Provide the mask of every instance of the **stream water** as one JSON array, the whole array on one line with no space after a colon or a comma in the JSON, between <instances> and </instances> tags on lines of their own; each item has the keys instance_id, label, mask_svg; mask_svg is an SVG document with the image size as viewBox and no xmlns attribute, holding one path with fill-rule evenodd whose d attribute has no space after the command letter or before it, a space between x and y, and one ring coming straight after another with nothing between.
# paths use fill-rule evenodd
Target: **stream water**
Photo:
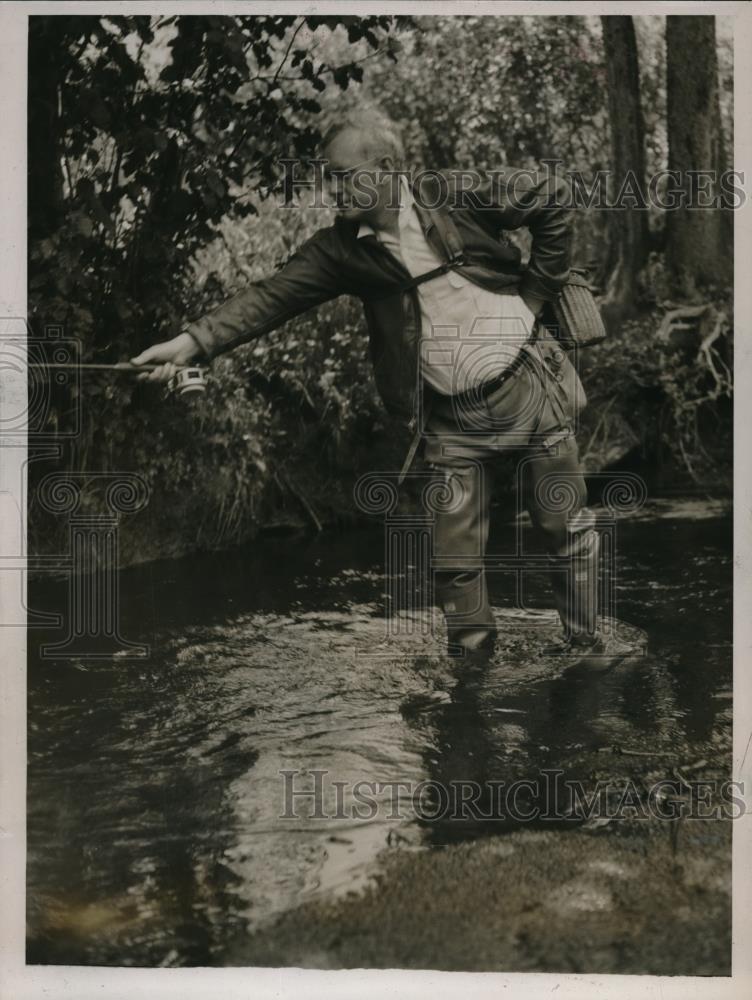
<instances>
[{"instance_id":1,"label":"stream water","mask_svg":"<svg viewBox=\"0 0 752 1000\"><path fill-rule=\"evenodd\" d=\"M647 641L647 651L606 673L569 671L536 656L535 649L555 633L544 577L532 576L527 585L530 612L515 611L506 574L491 575L491 591L503 631L501 654L475 694L439 702L434 710L408 711L410 699L443 690L451 676L437 637L422 633L387 635L384 616L384 537L378 529L297 539L268 539L233 552L144 565L120 573L122 635L151 647L145 660L41 659L37 646L55 639L54 629L31 631L28 680L28 962L121 965L222 965L226 944L316 894L355 891L374 872L380 850L427 850L456 839L502 835L516 822L429 823L416 807L414 788L419 782L526 778L555 767L574 775L622 776L638 766L686 767L701 759L726 773L730 762L732 549L731 518L716 503L656 501L618 526L615 615ZM32 586L29 603L44 610L65 610L66 588L50 583ZM367 782L368 800L357 796L356 782Z\"/></svg>"}]
</instances>

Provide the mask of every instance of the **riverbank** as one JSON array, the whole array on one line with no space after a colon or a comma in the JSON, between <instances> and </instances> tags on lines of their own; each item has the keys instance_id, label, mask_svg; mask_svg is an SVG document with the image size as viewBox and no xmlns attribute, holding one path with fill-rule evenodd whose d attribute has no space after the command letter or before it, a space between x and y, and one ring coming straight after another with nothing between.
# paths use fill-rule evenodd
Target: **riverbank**
<instances>
[{"instance_id":1,"label":"riverbank","mask_svg":"<svg viewBox=\"0 0 752 1000\"><path fill-rule=\"evenodd\" d=\"M614 822L620 829L560 831L518 831L502 837L419 852L396 850L383 854L383 867L374 884L361 893L343 899L314 901L286 914L270 926L234 946L229 964L333 969L348 968L393 968L467 971L544 972L637 975L727 976L731 971L731 821L692 819L675 822Z\"/></svg>"}]
</instances>

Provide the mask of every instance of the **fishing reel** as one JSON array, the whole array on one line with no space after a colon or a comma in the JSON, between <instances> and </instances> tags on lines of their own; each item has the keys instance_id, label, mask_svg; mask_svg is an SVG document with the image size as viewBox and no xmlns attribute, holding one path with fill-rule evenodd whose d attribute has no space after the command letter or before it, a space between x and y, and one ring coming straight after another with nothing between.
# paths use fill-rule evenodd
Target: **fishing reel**
<instances>
[{"instance_id":1,"label":"fishing reel","mask_svg":"<svg viewBox=\"0 0 752 1000\"><path fill-rule=\"evenodd\" d=\"M186 367L179 370L167 383L167 389L168 393L176 393L181 396L206 393L207 383L205 369L198 367Z\"/></svg>"}]
</instances>

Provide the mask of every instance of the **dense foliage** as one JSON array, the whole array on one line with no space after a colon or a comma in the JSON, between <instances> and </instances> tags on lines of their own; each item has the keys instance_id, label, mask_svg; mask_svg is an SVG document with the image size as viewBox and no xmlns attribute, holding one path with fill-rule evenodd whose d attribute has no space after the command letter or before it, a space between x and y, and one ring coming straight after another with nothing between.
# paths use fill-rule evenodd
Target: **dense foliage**
<instances>
[{"instance_id":1,"label":"dense foliage","mask_svg":"<svg viewBox=\"0 0 752 1000\"><path fill-rule=\"evenodd\" d=\"M279 208L279 158L314 154L324 114L363 99L375 100L404 125L410 156L418 166L532 165L550 155L589 179L611 162L604 53L598 17L265 17L32 17L30 32L29 303L35 335L52 323L80 341L82 360L118 360L176 332L186 317L197 316L251 279L269 273L305 237L329 220L324 212L301 206ZM396 467L404 442L382 414L370 376L360 306L344 298L216 361L207 399L162 401L156 388L93 376L82 380L79 399L57 396L49 420L76 405L84 415L81 434L64 452L66 468L137 470L149 481L153 495L126 558L234 542L276 522L319 524L352 513L352 480L368 467ZM661 212L650 213L655 248L639 279L638 314L613 323L609 343L581 360L590 402L582 444L591 469L639 455L645 469L659 461L663 483L723 481L730 457L730 290L704 289L703 310L660 332L666 311L681 305L665 274ZM663 17L636 18L648 171L667 164ZM576 247L603 282L611 235L605 213L589 210L578 221ZM730 131L730 43L723 35L718 42L723 128Z\"/></svg>"}]
</instances>

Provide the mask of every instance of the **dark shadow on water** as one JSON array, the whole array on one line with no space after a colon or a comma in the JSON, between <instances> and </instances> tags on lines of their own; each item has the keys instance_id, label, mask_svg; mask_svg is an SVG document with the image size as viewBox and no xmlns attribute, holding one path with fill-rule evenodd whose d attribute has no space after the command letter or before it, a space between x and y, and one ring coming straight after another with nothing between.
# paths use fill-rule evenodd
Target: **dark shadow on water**
<instances>
[{"instance_id":1,"label":"dark shadow on water","mask_svg":"<svg viewBox=\"0 0 752 1000\"><path fill-rule=\"evenodd\" d=\"M603 780L609 779L615 787L632 772L635 758L629 756L629 749L639 745L650 718L665 730L671 729L671 701L664 686L669 682L659 661L652 657L636 657L603 671L565 667L557 676L521 686L510 677L515 667L496 669L457 684L452 702L431 714L426 766L430 779L440 790L428 805L423 823L434 846L521 829L571 829L586 822L589 814L580 811L595 773ZM682 753L674 737L652 746L656 758Z\"/></svg>"}]
</instances>

